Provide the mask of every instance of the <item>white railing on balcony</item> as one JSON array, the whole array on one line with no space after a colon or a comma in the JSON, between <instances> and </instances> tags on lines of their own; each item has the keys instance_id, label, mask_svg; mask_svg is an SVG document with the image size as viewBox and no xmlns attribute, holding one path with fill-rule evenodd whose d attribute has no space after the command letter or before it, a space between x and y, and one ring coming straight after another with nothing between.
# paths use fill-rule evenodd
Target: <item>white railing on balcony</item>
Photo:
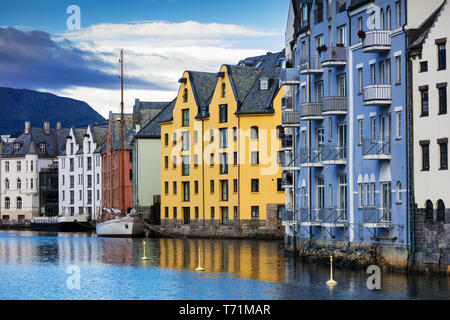
<instances>
[{"instance_id":1,"label":"white railing on balcony","mask_svg":"<svg viewBox=\"0 0 450 320\"><path fill-rule=\"evenodd\" d=\"M391 31L387 30L372 30L374 31L370 31L366 32L366 36L363 40L363 50L365 51L369 51L374 50L372 51L383 50L389 50L391 45L391 36L390 38Z\"/></svg>"},{"instance_id":2,"label":"white railing on balcony","mask_svg":"<svg viewBox=\"0 0 450 320\"><path fill-rule=\"evenodd\" d=\"M364 88L364 103L367 104L374 104L379 103L386 104L390 104L392 100L392 89L391 85L370 85L365 87Z\"/></svg>"}]
</instances>

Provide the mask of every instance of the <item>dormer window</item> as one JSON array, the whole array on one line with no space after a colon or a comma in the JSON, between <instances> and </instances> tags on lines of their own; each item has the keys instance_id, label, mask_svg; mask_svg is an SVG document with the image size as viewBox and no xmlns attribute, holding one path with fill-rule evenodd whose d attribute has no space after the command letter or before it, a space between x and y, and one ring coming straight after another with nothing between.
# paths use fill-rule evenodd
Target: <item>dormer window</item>
<instances>
[{"instance_id":1,"label":"dormer window","mask_svg":"<svg viewBox=\"0 0 450 320\"><path fill-rule=\"evenodd\" d=\"M268 78L264 78L260 80L260 89L263 90L268 90L269 86L269 80Z\"/></svg>"},{"instance_id":2,"label":"dormer window","mask_svg":"<svg viewBox=\"0 0 450 320\"><path fill-rule=\"evenodd\" d=\"M91 143L89 140L87 143L87 153L91 153Z\"/></svg>"},{"instance_id":3,"label":"dormer window","mask_svg":"<svg viewBox=\"0 0 450 320\"><path fill-rule=\"evenodd\" d=\"M188 101L188 90L186 89L184 89L183 100L184 103L187 103Z\"/></svg>"},{"instance_id":4,"label":"dormer window","mask_svg":"<svg viewBox=\"0 0 450 320\"><path fill-rule=\"evenodd\" d=\"M44 143L40 143L39 148L40 148L40 152L43 154L47 153L46 152L46 144Z\"/></svg>"},{"instance_id":5,"label":"dormer window","mask_svg":"<svg viewBox=\"0 0 450 320\"><path fill-rule=\"evenodd\" d=\"M21 145L19 143L15 143L14 146L14 148L13 153L16 154L20 151Z\"/></svg>"}]
</instances>

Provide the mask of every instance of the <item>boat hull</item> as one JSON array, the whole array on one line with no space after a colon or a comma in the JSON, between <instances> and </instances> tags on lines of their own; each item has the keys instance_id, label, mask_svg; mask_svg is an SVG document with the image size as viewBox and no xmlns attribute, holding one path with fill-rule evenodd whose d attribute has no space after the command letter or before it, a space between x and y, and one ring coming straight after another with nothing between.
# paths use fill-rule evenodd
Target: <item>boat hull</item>
<instances>
[{"instance_id":1,"label":"boat hull","mask_svg":"<svg viewBox=\"0 0 450 320\"><path fill-rule=\"evenodd\" d=\"M119 218L97 223L96 228L97 235L100 237L127 237L125 238L139 237L143 236L145 231L143 223L141 217L126 217L124 218Z\"/></svg>"},{"instance_id":2,"label":"boat hull","mask_svg":"<svg viewBox=\"0 0 450 320\"><path fill-rule=\"evenodd\" d=\"M62 217L44 218L40 218L32 219L31 224L31 230L34 231L64 232L83 232L92 231L93 227L89 225L85 217L79 216L81 217Z\"/></svg>"}]
</instances>

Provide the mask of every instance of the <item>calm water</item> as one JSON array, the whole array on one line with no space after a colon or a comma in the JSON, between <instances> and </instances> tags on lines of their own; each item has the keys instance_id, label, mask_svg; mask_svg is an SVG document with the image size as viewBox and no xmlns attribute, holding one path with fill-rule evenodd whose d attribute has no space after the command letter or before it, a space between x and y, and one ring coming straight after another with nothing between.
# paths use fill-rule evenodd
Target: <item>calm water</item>
<instances>
[{"instance_id":1,"label":"calm water","mask_svg":"<svg viewBox=\"0 0 450 320\"><path fill-rule=\"evenodd\" d=\"M11 231L0 233L0 299L114 299L180 299L398 299L449 299L449 277L420 276L408 277L404 275L382 274L382 291L369 291L366 285L367 276L364 272L339 269L335 270L335 278L339 284L332 291L324 284L329 278L329 270L327 266L300 263L290 257L285 257L281 242L162 239L149 239L146 248L149 261L141 261L143 249L142 239L110 239L98 238L91 234L55 234ZM66 282L71 275L67 273L69 266L78 266L80 273L79 289L70 290ZM199 273L193 271L198 265L198 247L201 251L201 263L207 272Z\"/></svg>"}]
</instances>

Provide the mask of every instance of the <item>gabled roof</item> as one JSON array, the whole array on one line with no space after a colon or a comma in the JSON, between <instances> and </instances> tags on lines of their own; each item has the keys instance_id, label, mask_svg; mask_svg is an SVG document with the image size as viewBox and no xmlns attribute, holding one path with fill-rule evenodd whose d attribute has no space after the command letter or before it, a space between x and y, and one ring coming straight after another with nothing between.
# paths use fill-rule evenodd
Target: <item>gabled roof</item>
<instances>
[{"instance_id":1,"label":"gabled roof","mask_svg":"<svg viewBox=\"0 0 450 320\"><path fill-rule=\"evenodd\" d=\"M217 82L217 74L215 73L200 72L192 71L186 71L189 75L192 86L193 92L197 105L201 106L209 104L215 89Z\"/></svg>"},{"instance_id":2,"label":"gabled roof","mask_svg":"<svg viewBox=\"0 0 450 320\"><path fill-rule=\"evenodd\" d=\"M154 138L161 138L161 131L160 122L164 122L171 121L173 109L177 100L175 98L173 101L166 105L162 111L151 121L143 128L136 134L135 139L145 138L149 139Z\"/></svg>"},{"instance_id":3,"label":"gabled roof","mask_svg":"<svg viewBox=\"0 0 450 320\"><path fill-rule=\"evenodd\" d=\"M164 102L146 102L136 99L134 108L133 109L133 114L134 120L138 121L142 127L145 126L161 112L163 108L165 108L170 101Z\"/></svg>"},{"instance_id":4,"label":"gabled roof","mask_svg":"<svg viewBox=\"0 0 450 320\"><path fill-rule=\"evenodd\" d=\"M416 55L422 48L422 46L426 39L430 31L440 14L446 3L446 0L420 25L417 29L410 30L410 42L411 44L408 49L412 55Z\"/></svg>"}]
</instances>

